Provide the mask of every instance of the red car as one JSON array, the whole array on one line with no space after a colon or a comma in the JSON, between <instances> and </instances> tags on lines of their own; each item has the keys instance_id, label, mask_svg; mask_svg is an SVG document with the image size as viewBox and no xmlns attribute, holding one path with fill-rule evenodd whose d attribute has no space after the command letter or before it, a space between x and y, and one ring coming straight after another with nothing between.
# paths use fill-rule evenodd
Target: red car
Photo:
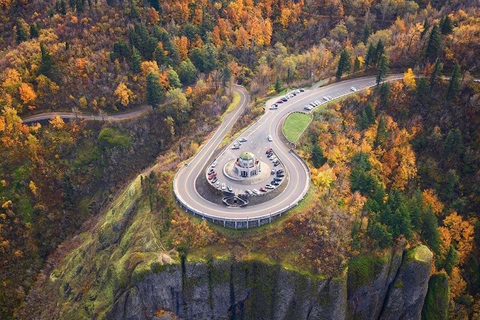
<instances>
[{"instance_id":1,"label":"red car","mask_svg":"<svg viewBox=\"0 0 480 320\"><path fill-rule=\"evenodd\" d=\"M262 187L259 189L261 192L267 192L266 188Z\"/></svg>"}]
</instances>

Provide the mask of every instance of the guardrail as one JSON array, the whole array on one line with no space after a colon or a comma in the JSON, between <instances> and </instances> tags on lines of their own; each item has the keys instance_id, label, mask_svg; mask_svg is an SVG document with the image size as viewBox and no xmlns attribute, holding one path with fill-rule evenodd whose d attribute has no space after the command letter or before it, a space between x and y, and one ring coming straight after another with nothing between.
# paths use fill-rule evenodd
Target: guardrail
<instances>
[{"instance_id":1,"label":"guardrail","mask_svg":"<svg viewBox=\"0 0 480 320\"><path fill-rule=\"evenodd\" d=\"M259 226L269 223L276 218L281 216L282 214L296 206L306 195L310 186L310 174L307 163L291 148L290 148L289 152L301 163L302 167L305 171L306 176L308 177L305 181L304 189L298 198L294 202L287 206L274 212L260 216L249 218L232 218L213 216L213 215L190 208L178 195L176 183L177 181L177 175L186 168L187 164L181 167L176 173L174 177L174 195L177 203L187 212L201 217L210 221L215 224L221 225L228 228L241 229ZM397 76L385 79L383 82L395 81L402 78ZM360 91L376 85L368 85L357 90ZM337 99L352 93L346 93L336 97ZM282 131L281 129L281 133L284 139L288 142ZM261 119L259 118L251 125L252 125ZM199 154L198 152L193 159Z\"/></svg>"}]
</instances>

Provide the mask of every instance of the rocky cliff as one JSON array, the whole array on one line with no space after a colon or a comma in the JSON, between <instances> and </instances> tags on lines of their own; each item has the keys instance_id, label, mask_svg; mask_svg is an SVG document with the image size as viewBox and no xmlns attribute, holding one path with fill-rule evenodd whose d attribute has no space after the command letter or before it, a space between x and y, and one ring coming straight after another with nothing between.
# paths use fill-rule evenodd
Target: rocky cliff
<instances>
[{"instance_id":1,"label":"rocky cliff","mask_svg":"<svg viewBox=\"0 0 480 320\"><path fill-rule=\"evenodd\" d=\"M156 272L152 272L123 292L107 316L110 319L290 319L419 319L428 287L432 254L426 246L418 246L407 251L403 251L403 243L397 243L391 255L384 257L358 257L353 259L349 269L336 278L324 279L287 270L280 267L253 261L241 262L228 260L177 264L156 268Z\"/></svg>"}]
</instances>

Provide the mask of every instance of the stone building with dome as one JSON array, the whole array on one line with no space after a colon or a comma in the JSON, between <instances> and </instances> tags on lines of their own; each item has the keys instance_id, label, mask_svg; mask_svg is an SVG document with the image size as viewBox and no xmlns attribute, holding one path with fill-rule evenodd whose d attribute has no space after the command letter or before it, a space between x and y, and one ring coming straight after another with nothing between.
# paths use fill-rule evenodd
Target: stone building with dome
<instances>
[{"instance_id":1,"label":"stone building with dome","mask_svg":"<svg viewBox=\"0 0 480 320\"><path fill-rule=\"evenodd\" d=\"M255 157L253 153L249 152L242 152L235 162L234 165L234 173L238 176L245 178L251 177L259 174L260 170L260 163Z\"/></svg>"}]
</instances>

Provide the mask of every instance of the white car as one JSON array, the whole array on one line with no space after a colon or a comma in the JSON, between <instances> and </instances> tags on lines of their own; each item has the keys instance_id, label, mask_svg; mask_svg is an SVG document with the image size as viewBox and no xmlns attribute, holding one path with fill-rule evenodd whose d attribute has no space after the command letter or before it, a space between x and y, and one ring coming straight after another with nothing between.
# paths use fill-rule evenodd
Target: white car
<instances>
[{"instance_id":1,"label":"white car","mask_svg":"<svg viewBox=\"0 0 480 320\"><path fill-rule=\"evenodd\" d=\"M239 139L239 142L247 142L247 139L244 137L243 137Z\"/></svg>"},{"instance_id":2,"label":"white car","mask_svg":"<svg viewBox=\"0 0 480 320\"><path fill-rule=\"evenodd\" d=\"M257 195L261 193L260 192L258 189L253 189L252 192Z\"/></svg>"},{"instance_id":3,"label":"white car","mask_svg":"<svg viewBox=\"0 0 480 320\"><path fill-rule=\"evenodd\" d=\"M270 184L267 184L265 187L270 190L272 190L276 188Z\"/></svg>"},{"instance_id":4,"label":"white car","mask_svg":"<svg viewBox=\"0 0 480 320\"><path fill-rule=\"evenodd\" d=\"M352 86L350 89L352 92L356 92L358 90L356 88Z\"/></svg>"},{"instance_id":5,"label":"white car","mask_svg":"<svg viewBox=\"0 0 480 320\"><path fill-rule=\"evenodd\" d=\"M215 166L219 163L215 160L211 165L211 167L217 167Z\"/></svg>"},{"instance_id":6,"label":"white car","mask_svg":"<svg viewBox=\"0 0 480 320\"><path fill-rule=\"evenodd\" d=\"M267 140L271 142L273 141L273 139L271 135L268 135Z\"/></svg>"},{"instance_id":7,"label":"white car","mask_svg":"<svg viewBox=\"0 0 480 320\"><path fill-rule=\"evenodd\" d=\"M269 107L270 110L274 110L278 109L278 105L276 104L274 104Z\"/></svg>"}]
</instances>

